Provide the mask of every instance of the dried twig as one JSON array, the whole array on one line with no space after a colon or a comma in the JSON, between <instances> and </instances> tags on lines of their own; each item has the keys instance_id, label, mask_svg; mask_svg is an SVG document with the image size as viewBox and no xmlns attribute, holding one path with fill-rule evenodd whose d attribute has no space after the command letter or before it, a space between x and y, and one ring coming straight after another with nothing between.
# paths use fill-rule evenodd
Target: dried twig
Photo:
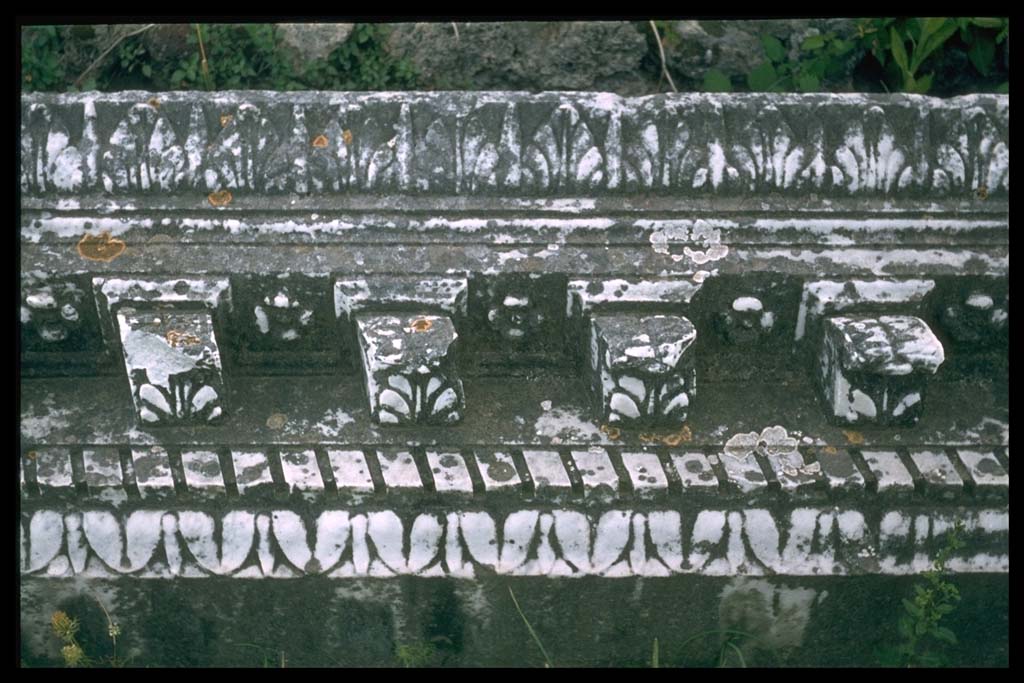
<instances>
[{"instance_id":1,"label":"dried twig","mask_svg":"<svg viewBox=\"0 0 1024 683\"><path fill-rule=\"evenodd\" d=\"M451 22L453 29L456 41L459 42L460 40L459 32L457 26L456 22Z\"/></svg>"},{"instance_id":2,"label":"dried twig","mask_svg":"<svg viewBox=\"0 0 1024 683\"><path fill-rule=\"evenodd\" d=\"M132 36L137 35L155 26L157 24L147 24L141 28L131 32L121 35L92 62L73 83L73 87L78 88L88 74L92 71L104 60L107 55L125 39Z\"/></svg>"},{"instance_id":3,"label":"dried twig","mask_svg":"<svg viewBox=\"0 0 1024 683\"><path fill-rule=\"evenodd\" d=\"M195 24L201 56L201 68L207 90L212 90L212 83L210 78L208 62L202 37L200 24Z\"/></svg>"},{"instance_id":4,"label":"dried twig","mask_svg":"<svg viewBox=\"0 0 1024 683\"><path fill-rule=\"evenodd\" d=\"M666 77L674 93L678 91L667 68L665 54L662 42L656 26L653 20L650 20L649 23L654 34L659 51L661 64L661 71L663 76Z\"/></svg>"}]
</instances>

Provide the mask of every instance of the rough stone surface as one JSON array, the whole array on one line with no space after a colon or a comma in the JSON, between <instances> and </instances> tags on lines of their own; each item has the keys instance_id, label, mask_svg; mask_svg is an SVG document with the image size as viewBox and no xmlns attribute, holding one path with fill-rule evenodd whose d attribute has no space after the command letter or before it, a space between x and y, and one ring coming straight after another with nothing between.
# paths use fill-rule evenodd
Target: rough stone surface
<instances>
[{"instance_id":1,"label":"rough stone surface","mask_svg":"<svg viewBox=\"0 0 1024 683\"><path fill-rule=\"evenodd\" d=\"M280 42L292 50L294 63L299 67L311 61L325 58L348 38L355 25L351 23L280 23L275 25L278 31Z\"/></svg>"},{"instance_id":2,"label":"rough stone surface","mask_svg":"<svg viewBox=\"0 0 1024 683\"><path fill-rule=\"evenodd\" d=\"M672 462L681 483L684 491L707 491L714 492L719 489L719 481L707 457L701 453L688 452L690 453L672 453Z\"/></svg>"},{"instance_id":3,"label":"rough stone surface","mask_svg":"<svg viewBox=\"0 0 1024 683\"><path fill-rule=\"evenodd\" d=\"M836 491L862 491L866 485L864 477L855 464L848 451L831 447L825 447L816 450L816 458L831 490Z\"/></svg>"},{"instance_id":4,"label":"rough stone surface","mask_svg":"<svg viewBox=\"0 0 1024 683\"><path fill-rule=\"evenodd\" d=\"M281 463L284 480L291 492L306 494L313 494L324 491L324 483L314 451L309 449L297 450L288 449L281 452Z\"/></svg>"},{"instance_id":5,"label":"rough stone surface","mask_svg":"<svg viewBox=\"0 0 1024 683\"><path fill-rule=\"evenodd\" d=\"M232 450L232 459L236 485L240 496L251 496L255 494L272 492L274 484L266 452L254 450L237 450Z\"/></svg>"},{"instance_id":6,"label":"rough stone surface","mask_svg":"<svg viewBox=\"0 0 1024 683\"><path fill-rule=\"evenodd\" d=\"M966 468L976 488L980 491L1007 492L1009 485L1009 475L993 454L966 449L958 451L958 456Z\"/></svg>"},{"instance_id":7,"label":"rough stone surface","mask_svg":"<svg viewBox=\"0 0 1024 683\"><path fill-rule=\"evenodd\" d=\"M369 493L374 491L374 483L364 453L360 451L350 450L338 450L332 449L327 451L334 479L339 492L348 492Z\"/></svg>"},{"instance_id":8,"label":"rough stone surface","mask_svg":"<svg viewBox=\"0 0 1024 683\"><path fill-rule=\"evenodd\" d=\"M571 481L568 474L563 465L558 452L545 450L524 450L522 454L537 497L555 497L561 495L568 495L571 491Z\"/></svg>"},{"instance_id":9,"label":"rough stone surface","mask_svg":"<svg viewBox=\"0 0 1024 683\"><path fill-rule=\"evenodd\" d=\"M957 472L953 464L945 454L939 451L914 449L908 453L916 468L923 478L928 492L949 499L955 498L963 486L963 480Z\"/></svg>"},{"instance_id":10,"label":"rough stone surface","mask_svg":"<svg viewBox=\"0 0 1024 683\"><path fill-rule=\"evenodd\" d=\"M768 482L754 454L750 454L738 457L727 452L719 459L727 476L728 483L746 494L753 494L768 487Z\"/></svg>"},{"instance_id":11,"label":"rough stone surface","mask_svg":"<svg viewBox=\"0 0 1024 683\"><path fill-rule=\"evenodd\" d=\"M427 464L433 476L435 491L465 494L473 494L473 486L469 471L464 458L460 453L444 452L439 452L430 449L426 453Z\"/></svg>"},{"instance_id":12,"label":"rough stone surface","mask_svg":"<svg viewBox=\"0 0 1024 683\"><path fill-rule=\"evenodd\" d=\"M226 490L224 478L217 453L205 450L186 450L181 452L182 466L186 485L190 492L200 498L205 497L215 498L224 497Z\"/></svg>"},{"instance_id":13,"label":"rough stone surface","mask_svg":"<svg viewBox=\"0 0 1024 683\"><path fill-rule=\"evenodd\" d=\"M485 490L489 492L500 492L504 490L518 490L522 485L522 480L512 457L509 453L501 451L483 451L475 453L481 477L484 483Z\"/></svg>"},{"instance_id":14,"label":"rough stone surface","mask_svg":"<svg viewBox=\"0 0 1024 683\"><path fill-rule=\"evenodd\" d=\"M174 493L174 480L171 470L169 456L165 448L157 446L151 447L138 447L132 449L133 466L137 485L142 499L162 500L171 497Z\"/></svg>"},{"instance_id":15,"label":"rough stone surface","mask_svg":"<svg viewBox=\"0 0 1024 683\"><path fill-rule=\"evenodd\" d=\"M779 39L787 50L791 61L799 60L799 48L805 38L834 31L839 38L850 39L856 37L856 21L852 19L791 19L785 20L736 21L732 20L686 20L673 22L672 27L680 38L674 48L667 51L666 56L670 67L682 77L696 84L702 83L707 70L714 68L744 84L750 72L766 61L762 38L768 35ZM861 55L851 54L843 77L837 78L837 83L849 82L850 73Z\"/></svg>"},{"instance_id":16,"label":"rough stone surface","mask_svg":"<svg viewBox=\"0 0 1024 683\"><path fill-rule=\"evenodd\" d=\"M636 494L641 497L650 497L660 492L666 491L669 485L667 476L656 453L644 452L624 452L621 457L625 469L629 478L631 486Z\"/></svg>"},{"instance_id":17,"label":"rough stone surface","mask_svg":"<svg viewBox=\"0 0 1024 683\"><path fill-rule=\"evenodd\" d=\"M405 489L422 490L423 484L414 459L414 455L407 451L396 451L390 450L377 451L377 456L385 484L389 492Z\"/></svg>"},{"instance_id":18,"label":"rough stone surface","mask_svg":"<svg viewBox=\"0 0 1024 683\"><path fill-rule=\"evenodd\" d=\"M585 451L579 450L572 450L571 455L573 463L582 483L585 497L610 499L616 497L619 489L619 478L607 453L603 448L593 447Z\"/></svg>"},{"instance_id":19,"label":"rough stone surface","mask_svg":"<svg viewBox=\"0 0 1024 683\"><path fill-rule=\"evenodd\" d=\"M912 476L900 459L897 453L890 451L864 451L862 454L876 480L877 489L879 493L907 496L914 488L914 482Z\"/></svg>"},{"instance_id":20,"label":"rough stone surface","mask_svg":"<svg viewBox=\"0 0 1024 683\"><path fill-rule=\"evenodd\" d=\"M70 491L73 486L73 480L70 451L65 448L49 448L36 451L35 461L36 477L40 491L43 495L54 494L59 494Z\"/></svg>"},{"instance_id":21,"label":"rough stone surface","mask_svg":"<svg viewBox=\"0 0 1024 683\"><path fill-rule=\"evenodd\" d=\"M389 54L398 59L408 59L427 89L455 89L466 88L478 90L510 89L531 91L550 90L610 90L633 94L649 93L649 86L639 69L648 49L645 36L632 25L625 22L521 22L477 22L440 23L392 24L386 46Z\"/></svg>"},{"instance_id":22,"label":"rough stone surface","mask_svg":"<svg viewBox=\"0 0 1024 683\"><path fill-rule=\"evenodd\" d=\"M117 449L106 447L83 449L83 461L85 481L90 493L98 499L110 502L116 505L127 501L127 493L125 489L119 453Z\"/></svg>"}]
</instances>

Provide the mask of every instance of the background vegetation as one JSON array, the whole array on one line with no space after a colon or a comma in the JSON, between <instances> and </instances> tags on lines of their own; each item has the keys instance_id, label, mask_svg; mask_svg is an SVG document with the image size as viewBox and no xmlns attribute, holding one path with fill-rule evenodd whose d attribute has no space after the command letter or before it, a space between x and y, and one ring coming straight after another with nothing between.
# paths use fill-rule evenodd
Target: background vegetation
<instances>
[{"instance_id":1,"label":"background vegetation","mask_svg":"<svg viewBox=\"0 0 1024 683\"><path fill-rule=\"evenodd\" d=\"M106 48L98 50L93 27L28 26L21 31L22 84L25 91L270 89L275 90L417 90L418 78L410 63L392 58L384 48L388 25L360 23L326 58L298 62L283 44L274 24L194 24L182 27L190 49L157 55L143 33L151 27L118 27L106 37ZM841 91L926 93L944 96L974 92L1009 92L1009 18L937 18L878 18L858 20L856 36L809 35L798 45L786 45L768 34L762 38L765 61L743 78L710 69L701 83L687 83L677 74L674 82L662 55L671 53L683 40L670 21L645 22L636 26L649 36L650 50L644 66L661 90L679 81L682 90L802 92Z\"/></svg>"}]
</instances>

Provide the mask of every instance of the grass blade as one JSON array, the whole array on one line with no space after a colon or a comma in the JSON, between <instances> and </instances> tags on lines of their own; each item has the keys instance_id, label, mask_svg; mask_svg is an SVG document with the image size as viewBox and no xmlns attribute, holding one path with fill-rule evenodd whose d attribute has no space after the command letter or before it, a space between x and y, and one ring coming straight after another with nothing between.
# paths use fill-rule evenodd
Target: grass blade
<instances>
[{"instance_id":1,"label":"grass blade","mask_svg":"<svg viewBox=\"0 0 1024 683\"><path fill-rule=\"evenodd\" d=\"M510 586L509 588L509 592L516 610L526 626L532 638L542 653L545 661L545 666L548 668L553 668L553 665L544 647L532 626L522 611L514 594Z\"/></svg>"},{"instance_id":2,"label":"grass blade","mask_svg":"<svg viewBox=\"0 0 1024 683\"><path fill-rule=\"evenodd\" d=\"M739 660L741 668L747 668L744 658L740 649L731 641L727 641L726 645L732 648L736 654Z\"/></svg>"}]
</instances>

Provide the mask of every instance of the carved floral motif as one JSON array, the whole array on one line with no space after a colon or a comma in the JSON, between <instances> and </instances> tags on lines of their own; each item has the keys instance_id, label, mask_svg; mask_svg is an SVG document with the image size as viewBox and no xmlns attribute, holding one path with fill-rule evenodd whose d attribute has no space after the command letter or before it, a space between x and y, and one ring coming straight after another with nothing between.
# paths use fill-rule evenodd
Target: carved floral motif
<instances>
[{"instance_id":1,"label":"carved floral motif","mask_svg":"<svg viewBox=\"0 0 1024 683\"><path fill-rule=\"evenodd\" d=\"M418 96L402 103L387 95L353 95L333 100L312 131L307 98L271 103L259 96L227 105L198 97L164 97L160 108L146 102L131 103L102 140L97 136L97 105L104 99L71 97L57 103L53 96L36 94L23 98L21 186L26 193L76 192L101 185L108 193L193 190L289 193L395 190L463 194L507 190L530 194L677 190L704 193L767 193L808 188L854 195L895 194L924 189L940 196L963 188L986 193L1009 191L1008 105L1004 97L976 97L963 114L929 100L881 102L870 98L773 97L682 95L656 99L546 95L500 101L470 94Z\"/></svg>"}]
</instances>

